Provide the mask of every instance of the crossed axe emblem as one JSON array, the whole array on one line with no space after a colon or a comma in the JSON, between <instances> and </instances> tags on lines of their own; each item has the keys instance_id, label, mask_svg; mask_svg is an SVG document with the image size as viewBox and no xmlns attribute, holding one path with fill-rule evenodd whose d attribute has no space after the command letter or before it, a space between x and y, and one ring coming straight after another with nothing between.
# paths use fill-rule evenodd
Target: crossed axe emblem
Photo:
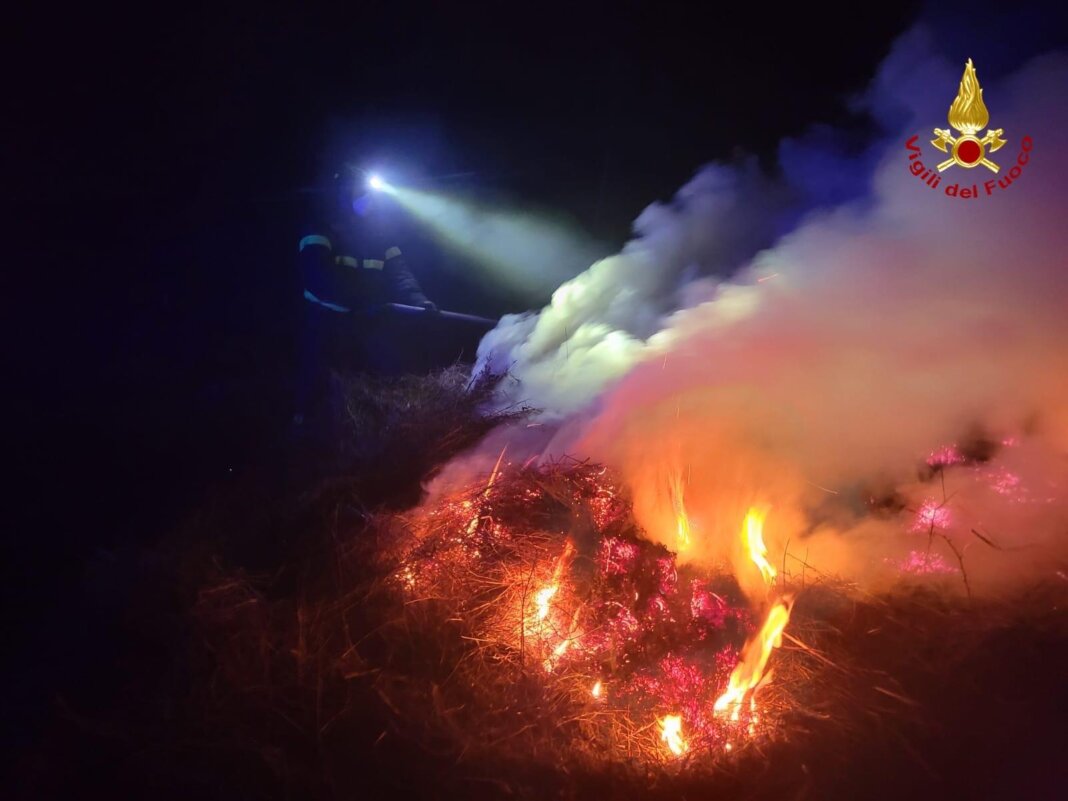
<instances>
[{"instance_id":1,"label":"crossed axe emblem","mask_svg":"<svg viewBox=\"0 0 1068 801\"><path fill-rule=\"evenodd\" d=\"M1006 144L1006 140L1002 139L1003 129L989 129L982 139L970 134L965 134L958 138L954 138L949 130L935 128L934 132L937 138L931 140L931 144L943 151L951 153L951 157L936 166L940 173L956 163L967 168L971 168L980 164L995 173L999 172L999 166L985 157L987 146L992 154ZM978 149L978 157L967 160L959 155L961 145L968 142L974 142Z\"/></svg>"}]
</instances>

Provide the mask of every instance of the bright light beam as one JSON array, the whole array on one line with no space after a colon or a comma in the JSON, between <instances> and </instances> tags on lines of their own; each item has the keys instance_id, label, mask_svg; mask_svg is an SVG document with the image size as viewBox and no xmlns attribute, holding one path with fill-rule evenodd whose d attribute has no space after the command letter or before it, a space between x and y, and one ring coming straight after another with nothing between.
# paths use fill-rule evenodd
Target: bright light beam
<instances>
[{"instance_id":1,"label":"bright light beam","mask_svg":"<svg viewBox=\"0 0 1068 801\"><path fill-rule=\"evenodd\" d=\"M502 211L477 205L463 199L406 187L390 187L391 196L416 218L431 228L435 234L474 263L487 267L494 281L502 281L528 292L552 292L562 283L607 254L608 250L584 235L559 222L519 211Z\"/></svg>"},{"instance_id":2,"label":"bright light beam","mask_svg":"<svg viewBox=\"0 0 1068 801\"><path fill-rule=\"evenodd\" d=\"M389 186L385 180L377 174L373 173L368 176L367 183L368 188L374 191L385 191Z\"/></svg>"}]
</instances>

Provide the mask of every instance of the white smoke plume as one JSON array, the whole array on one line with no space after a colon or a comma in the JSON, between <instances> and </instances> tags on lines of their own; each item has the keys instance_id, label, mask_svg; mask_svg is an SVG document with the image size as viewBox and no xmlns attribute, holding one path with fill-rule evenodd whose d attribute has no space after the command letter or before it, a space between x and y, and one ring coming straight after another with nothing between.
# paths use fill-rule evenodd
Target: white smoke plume
<instances>
[{"instance_id":1,"label":"white smoke plume","mask_svg":"<svg viewBox=\"0 0 1068 801\"><path fill-rule=\"evenodd\" d=\"M770 243L776 221L784 206L785 192L762 175L753 159L738 167L708 166L678 193L671 205L650 205L634 223L636 236L619 254L603 259L557 289L549 305L540 312L506 316L479 346L479 367L519 378L512 399L532 401L548 417L559 418L582 409L608 384L624 374L644 356L647 340L665 325L665 315L694 302L695 276L740 268L758 247Z\"/></svg>"},{"instance_id":2,"label":"white smoke plume","mask_svg":"<svg viewBox=\"0 0 1068 801\"><path fill-rule=\"evenodd\" d=\"M750 505L770 505L766 534L772 557L788 572L816 569L875 584L907 573L960 577L961 558L974 591L991 591L1016 578L1056 575L1068 550L1068 167L1068 59L1061 53L1036 57L1003 81L984 80L980 56L976 61L993 127L1003 127L1008 144L993 157L1001 173L951 167L934 190L910 173L905 141L915 133L928 167L941 160L928 142L945 121L964 64L932 53L928 37L918 30L899 41L861 102L889 127L883 143L852 160L816 158L805 139L781 148L788 188L763 179L754 165L706 167L669 205L651 205L636 222L636 240L561 287L539 313L506 317L480 346L480 364L513 375L503 402L524 401L545 410L542 419L555 438L537 445L545 455L573 454L603 460L620 471L635 499L636 514L650 536L676 548L670 476L682 475L695 542L680 558L730 563L746 587L758 591L737 533ZM771 243L787 202L821 179L860 182L859 199L811 212L788 234ZM948 197L943 190L953 184L978 187L978 198ZM1019 176L986 194L985 180ZM959 445L940 458L928 455L951 442ZM951 463L939 474L925 460ZM816 175L796 164L811 157ZM834 167L846 174L819 176Z\"/></svg>"}]
</instances>

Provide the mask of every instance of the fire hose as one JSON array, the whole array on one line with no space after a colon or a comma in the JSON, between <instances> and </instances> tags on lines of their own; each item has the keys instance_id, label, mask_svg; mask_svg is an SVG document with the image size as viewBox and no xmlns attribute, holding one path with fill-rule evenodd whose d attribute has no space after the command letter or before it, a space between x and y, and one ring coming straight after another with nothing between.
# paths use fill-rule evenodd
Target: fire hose
<instances>
[{"instance_id":1,"label":"fire hose","mask_svg":"<svg viewBox=\"0 0 1068 801\"><path fill-rule=\"evenodd\" d=\"M396 303L383 304L382 309L401 314L412 315L432 316L436 318L476 324L489 328L495 327L497 320L465 313L441 310L431 311L423 307Z\"/></svg>"}]
</instances>

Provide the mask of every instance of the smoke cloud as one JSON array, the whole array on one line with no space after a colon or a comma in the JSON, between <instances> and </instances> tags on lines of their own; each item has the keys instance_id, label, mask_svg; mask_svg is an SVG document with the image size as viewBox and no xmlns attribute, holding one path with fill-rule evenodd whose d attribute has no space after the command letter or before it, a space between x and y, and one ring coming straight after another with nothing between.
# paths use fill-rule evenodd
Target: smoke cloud
<instances>
[{"instance_id":1,"label":"smoke cloud","mask_svg":"<svg viewBox=\"0 0 1068 801\"><path fill-rule=\"evenodd\" d=\"M540 442L505 433L513 448L602 459L621 473L635 500L635 512L649 536L676 550L672 476L681 476L694 542L679 558L731 565L745 587L759 593L760 580L741 548L738 530L749 506L770 505L765 535L772 559L791 574L809 570L840 575L874 587L908 574L961 586L961 559L974 592L994 591L1012 581L1055 575L1068 552L1068 193L1068 57L1057 53L1037 57L1003 80L985 79L981 57L975 58L993 127L1003 127L1007 145L992 156L1002 170L949 168L934 189L910 171L905 141L917 133L925 166L938 163L930 129L943 126L964 65L933 52L930 38L920 29L901 39L858 104L884 127L879 143L848 157L825 129L782 145L783 180L770 181L753 163L707 166L668 204L651 205L636 221L634 241L559 288L541 312L506 317L479 347L480 366L511 372L501 403L527 402L543 410ZM947 197L951 185L978 189L978 198ZM1012 184L986 191L983 182L1012 175Z\"/></svg>"}]
</instances>

